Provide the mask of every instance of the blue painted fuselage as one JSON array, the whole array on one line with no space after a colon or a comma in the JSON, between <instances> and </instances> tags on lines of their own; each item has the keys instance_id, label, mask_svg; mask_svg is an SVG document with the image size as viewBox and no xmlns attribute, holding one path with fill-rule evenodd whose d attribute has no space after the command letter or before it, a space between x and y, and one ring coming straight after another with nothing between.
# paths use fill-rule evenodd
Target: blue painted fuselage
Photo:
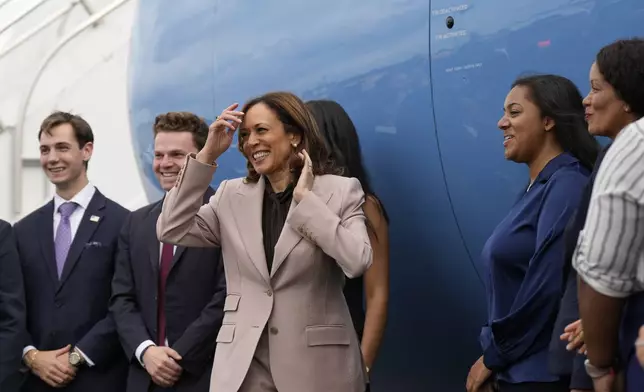
<instances>
[{"instance_id":1,"label":"blue painted fuselage","mask_svg":"<svg viewBox=\"0 0 644 392\"><path fill-rule=\"evenodd\" d=\"M305 99L331 98L342 104L355 122L375 189L390 214L391 268L390 310L386 334L373 375L374 391L463 391L468 368L481 354L478 338L486 313L483 286L477 261L482 245L528 181L526 168L504 160L501 132L496 127L509 86L518 75L528 73L556 73L574 80L584 95L588 90L588 71L598 49L616 39L643 35L644 3L639 0L533 0L513 1L429 0L311 1L249 2L140 0L130 60L129 91L133 136L139 168L150 200L162 196L152 171L152 124L157 113L186 109L211 120L226 106L272 90L290 90ZM245 162L235 147L222 156L213 184L245 174Z\"/></svg>"}]
</instances>

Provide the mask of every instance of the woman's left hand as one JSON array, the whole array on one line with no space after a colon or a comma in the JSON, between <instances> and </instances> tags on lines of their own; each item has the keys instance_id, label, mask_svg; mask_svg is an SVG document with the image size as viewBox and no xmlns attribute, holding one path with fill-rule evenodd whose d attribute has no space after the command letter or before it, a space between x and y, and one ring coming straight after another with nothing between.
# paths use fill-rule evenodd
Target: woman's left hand
<instances>
[{"instance_id":1,"label":"woman's left hand","mask_svg":"<svg viewBox=\"0 0 644 392\"><path fill-rule=\"evenodd\" d=\"M312 162L307 152L303 149L298 155L304 162L304 164L298 181L293 191L293 197L295 201L299 203L304 197L307 193L311 191L313 184L314 179L314 175L312 169Z\"/></svg>"},{"instance_id":2,"label":"woman's left hand","mask_svg":"<svg viewBox=\"0 0 644 392\"><path fill-rule=\"evenodd\" d=\"M475 363L471 368L467 378L466 387L467 392L477 392L481 391L481 388L490 377L492 375L492 371L486 367L483 361L483 356L481 356Z\"/></svg>"}]
</instances>

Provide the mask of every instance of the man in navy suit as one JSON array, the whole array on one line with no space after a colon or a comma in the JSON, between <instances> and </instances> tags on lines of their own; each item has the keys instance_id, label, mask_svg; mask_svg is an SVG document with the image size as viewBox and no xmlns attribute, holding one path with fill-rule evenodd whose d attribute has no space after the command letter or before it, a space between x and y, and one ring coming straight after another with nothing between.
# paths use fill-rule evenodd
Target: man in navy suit
<instances>
[{"instance_id":1,"label":"man in navy suit","mask_svg":"<svg viewBox=\"0 0 644 392\"><path fill-rule=\"evenodd\" d=\"M23 361L30 371L21 390L31 392L60 390L74 392L115 392L124 390L127 371L127 361L120 347L114 321L108 309L118 235L129 212L123 207L107 198L87 180L87 167L93 151L93 133L89 124L81 117L63 112L54 112L42 122L38 136L40 143L40 161L42 168L56 190L53 199L18 222L14 226L23 275L27 309L26 343L23 352Z\"/></svg>"},{"instance_id":2,"label":"man in navy suit","mask_svg":"<svg viewBox=\"0 0 644 392\"><path fill-rule=\"evenodd\" d=\"M22 273L12 228L10 224L0 219L0 392L15 392L19 390L21 375L19 371L21 361L22 341L26 320Z\"/></svg>"},{"instance_id":3,"label":"man in navy suit","mask_svg":"<svg viewBox=\"0 0 644 392\"><path fill-rule=\"evenodd\" d=\"M121 234L113 284L113 295L110 308L114 316L125 351L131 360L126 392L170 391L179 392L208 392L217 335L221 326L226 292L225 277L219 248L188 248L159 243L156 233L156 224L161 211L163 199L131 213ZM204 146L208 133L208 124L194 114L185 112L171 112L157 116L154 126L154 156L153 169L163 190L168 191L173 187L189 153L197 152ZM207 203L215 191L211 187L204 193L203 204Z\"/></svg>"}]
</instances>

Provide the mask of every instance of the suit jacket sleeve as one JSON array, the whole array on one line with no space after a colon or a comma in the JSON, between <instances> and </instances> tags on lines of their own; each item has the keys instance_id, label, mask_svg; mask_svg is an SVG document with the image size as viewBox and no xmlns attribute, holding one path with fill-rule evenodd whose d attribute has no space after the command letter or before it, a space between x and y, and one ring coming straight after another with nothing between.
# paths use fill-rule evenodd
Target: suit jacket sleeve
<instances>
[{"instance_id":1,"label":"suit jacket sleeve","mask_svg":"<svg viewBox=\"0 0 644 392\"><path fill-rule=\"evenodd\" d=\"M22 275L23 267L23 260L21 255L24 253L22 249L30 245L24 243L23 238L30 238L23 223L19 221L13 225L13 232L18 255L20 262L20 269L23 281L23 293L25 296L24 304L25 308L25 326L22 337L23 349L25 349L28 347L34 347L33 339L26 323L27 312L26 309L26 294L24 294L24 275ZM21 352L21 356L23 355Z\"/></svg>"},{"instance_id":2,"label":"suit jacket sleeve","mask_svg":"<svg viewBox=\"0 0 644 392\"><path fill-rule=\"evenodd\" d=\"M157 223L157 235L160 241L177 245L193 247L220 246L220 231L217 210L221 198L226 186L226 181L223 181L208 203L203 206L203 196L216 170L216 166L204 164L195 159L195 154L191 154L186 157L186 162L175 187L169 191L164 201L161 214Z\"/></svg>"},{"instance_id":3,"label":"suit jacket sleeve","mask_svg":"<svg viewBox=\"0 0 644 392\"><path fill-rule=\"evenodd\" d=\"M122 352L118 346L119 337L117 331L116 324L112 313L108 312L104 319L95 324L79 341L76 345L97 367L109 366L117 355L122 355ZM129 217L129 211L125 211L121 223ZM116 258L117 248L115 245L112 257ZM120 231L122 226L118 227Z\"/></svg>"},{"instance_id":4,"label":"suit jacket sleeve","mask_svg":"<svg viewBox=\"0 0 644 392\"><path fill-rule=\"evenodd\" d=\"M14 235L12 227L7 222L0 222L0 384L9 376L18 371L21 363L22 351L26 329L26 311L22 272Z\"/></svg>"},{"instance_id":5,"label":"suit jacket sleeve","mask_svg":"<svg viewBox=\"0 0 644 392\"><path fill-rule=\"evenodd\" d=\"M130 237L132 221L132 215L127 220L119 236L116 259L114 276L112 282L112 296L110 300L110 311L114 318L119 336L124 350L130 359L138 363L135 353L138 346L146 340L151 339L137 304L133 274L131 267L130 250Z\"/></svg>"},{"instance_id":6,"label":"suit jacket sleeve","mask_svg":"<svg viewBox=\"0 0 644 392\"><path fill-rule=\"evenodd\" d=\"M216 250L218 260L217 277L217 288L211 300L203 310L198 318L191 323L178 340L174 343L173 347L182 357L180 365L187 371L194 374L201 374L206 366L212 361L212 357L214 353L216 344L216 337L222 324L223 316L223 308L226 296L226 289L225 274L221 257L221 253L219 249Z\"/></svg>"},{"instance_id":7,"label":"suit jacket sleeve","mask_svg":"<svg viewBox=\"0 0 644 392\"><path fill-rule=\"evenodd\" d=\"M304 236L316 243L326 254L335 259L347 277L352 278L362 275L372 263L372 250L366 227L366 219L362 207L365 201L365 196L359 181L351 177L343 190L340 216L335 213L313 192L309 192L295 207L288 219L289 224Z\"/></svg>"}]
</instances>

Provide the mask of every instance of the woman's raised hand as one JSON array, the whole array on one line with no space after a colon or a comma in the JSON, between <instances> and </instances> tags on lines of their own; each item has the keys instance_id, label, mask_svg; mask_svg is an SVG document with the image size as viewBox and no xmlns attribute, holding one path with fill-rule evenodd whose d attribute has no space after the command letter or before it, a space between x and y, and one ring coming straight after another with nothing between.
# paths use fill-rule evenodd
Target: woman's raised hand
<instances>
[{"instance_id":1,"label":"woman's raised hand","mask_svg":"<svg viewBox=\"0 0 644 392\"><path fill-rule=\"evenodd\" d=\"M234 133L241 123L243 118L244 113L235 110L239 105L234 103L222 111L222 112L210 126L207 140L204 147L197 155L197 159L204 163L211 164L229 148L232 143Z\"/></svg>"},{"instance_id":2,"label":"woman's raised hand","mask_svg":"<svg viewBox=\"0 0 644 392\"><path fill-rule=\"evenodd\" d=\"M293 197L298 204L308 192L312 190L314 179L314 175L312 169L313 168L311 159L307 152L304 149L297 155L302 159L304 163L299 179L293 191Z\"/></svg>"}]
</instances>

